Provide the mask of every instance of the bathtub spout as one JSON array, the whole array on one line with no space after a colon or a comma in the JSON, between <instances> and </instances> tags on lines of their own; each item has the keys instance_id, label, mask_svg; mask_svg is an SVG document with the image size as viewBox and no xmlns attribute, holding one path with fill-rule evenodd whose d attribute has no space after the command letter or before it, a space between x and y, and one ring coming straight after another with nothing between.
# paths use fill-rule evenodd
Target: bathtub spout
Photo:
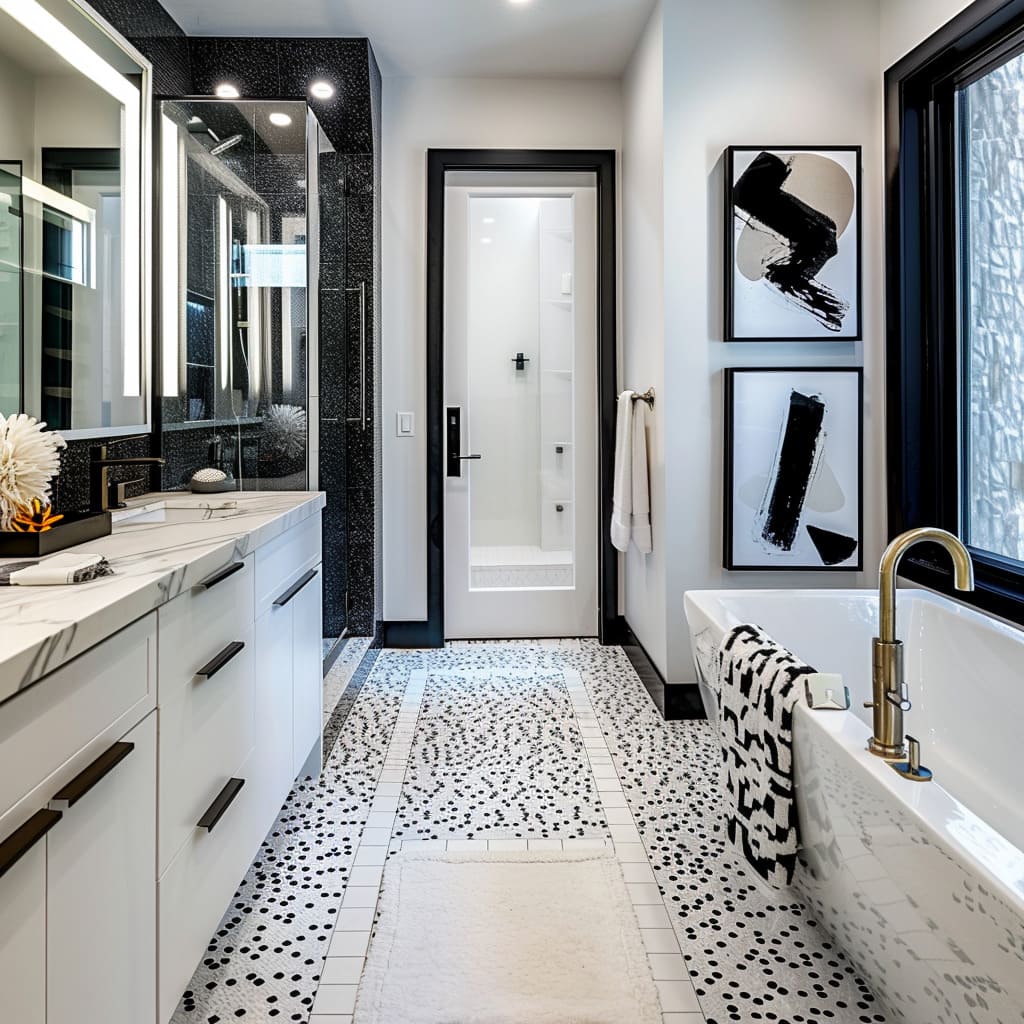
<instances>
[{"instance_id":1,"label":"bathtub spout","mask_svg":"<svg viewBox=\"0 0 1024 1024\"><path fill-rule=\"evenodd\" d=\"M900 560L911 547L923 542L936 542L948 551L953 561L955 588L961 591L974 590L973 564L966 548L952 533L935 528L919 528L900 535L891 542L881 559L879 582L879 636L873 640L873 700L865 705L873 709L873 735L868 744L870 752L887 759L900 759L906 756L904 745L903 716L911 707L903 671L903 646L896 636L896 578Z\"/></svg>"}]
</instances>

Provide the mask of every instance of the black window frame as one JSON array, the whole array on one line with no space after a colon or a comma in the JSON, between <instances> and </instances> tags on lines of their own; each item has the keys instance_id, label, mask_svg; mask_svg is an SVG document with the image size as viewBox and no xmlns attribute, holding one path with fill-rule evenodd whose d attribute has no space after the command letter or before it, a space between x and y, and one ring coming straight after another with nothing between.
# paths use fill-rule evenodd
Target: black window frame
<instances>
[{"instance_id":1,"label":"black window frame","mask_svg":"<svg viewBox=\"0 0 1024 1024\"><path fill-rule=\"evenodd\" d=\"M967 494L961 490L961 466L966 458L966 431L961 430L961 386L966 367L958 336L966 296L960 286L958 161L960 141L956 131L958 90L1024 49L1024 0L978 0L885 73L886 213L886 324L888 525L890 538L915 527L938 526L960 536ZM901 576L1013 622L1024 625L1024 563L972 547L977 589L968 595L954 591L949 557L937 547L921 545L903 558Z\"/></svg>"}]
</instances>

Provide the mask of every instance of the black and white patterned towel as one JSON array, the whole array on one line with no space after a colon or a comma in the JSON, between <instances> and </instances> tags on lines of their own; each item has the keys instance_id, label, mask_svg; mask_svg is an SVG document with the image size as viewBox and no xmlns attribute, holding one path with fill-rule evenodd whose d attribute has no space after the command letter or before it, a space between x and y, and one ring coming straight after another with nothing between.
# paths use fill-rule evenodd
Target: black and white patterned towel
<instances>
[{"instance_id":1,"label":"black and white patterned towel","mask_svg":"<svg viewBox=\"0 0 1024 1024\"><path fill-rule=\"evenodd\" d=\"M744 624L727 633L719 647L717 680L719 713L718 717L726 803L725 813L729 838L761 876L776 888L790 884L799 847L797 814L793 790L792 731L794 708L801 695L800 678L815 673L756 626Z\"/></svg>"}]
</instances>

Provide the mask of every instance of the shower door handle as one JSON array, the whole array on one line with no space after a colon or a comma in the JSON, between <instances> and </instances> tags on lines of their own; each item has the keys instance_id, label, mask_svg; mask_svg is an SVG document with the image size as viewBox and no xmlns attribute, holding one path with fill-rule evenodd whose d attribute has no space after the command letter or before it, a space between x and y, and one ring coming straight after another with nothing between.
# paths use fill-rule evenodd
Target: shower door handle
<instances>
[{"instance_id":1,"label":"shower door handle","mask_svg":"<svg viewBox=\"0 0 1024 1024\"><path fill-rule=\"evenodd\" d=\"M360 415L356 417L347 417L347 423L359 423L361 432L365 432L367 427L367 374L366 370L367 314L366 304L367 300L366 282L362 281L359 285L345 288L346 293L357 292L359 295L359 333L360 355Z\"/></svg>"}]
</instances>

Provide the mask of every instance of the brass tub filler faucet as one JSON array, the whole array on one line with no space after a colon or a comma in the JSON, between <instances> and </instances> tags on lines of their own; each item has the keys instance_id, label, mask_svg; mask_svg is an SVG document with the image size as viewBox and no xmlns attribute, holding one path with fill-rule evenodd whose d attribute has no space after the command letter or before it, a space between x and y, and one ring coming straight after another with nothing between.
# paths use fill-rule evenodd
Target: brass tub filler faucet
<instances>
[{"instance_id":1,"label":"brass tub filler faucet","mask_svg":"<svg viewBox=\"0 0 1024 1024\"><path fill-rule=\"evenodd\" d=\"M873 735L867 747L874 754L887 760L901 762L892 766L904 777L926 782L932 774L920 765L918 741L909 736L910 756L904 744L904 713L912 707L904 674L903 644L896 636L896 577L900 560L911 547L924 542L938 543L949 553L953 562L955 588L959 591L974 590L974 575L971 557L962 542L951 533L937 528L918 528L900 535L889 544L881 559L879 582L879 636L873 639L873 700L864 704L873 710Z\"/></svg>"}]
</instances>

